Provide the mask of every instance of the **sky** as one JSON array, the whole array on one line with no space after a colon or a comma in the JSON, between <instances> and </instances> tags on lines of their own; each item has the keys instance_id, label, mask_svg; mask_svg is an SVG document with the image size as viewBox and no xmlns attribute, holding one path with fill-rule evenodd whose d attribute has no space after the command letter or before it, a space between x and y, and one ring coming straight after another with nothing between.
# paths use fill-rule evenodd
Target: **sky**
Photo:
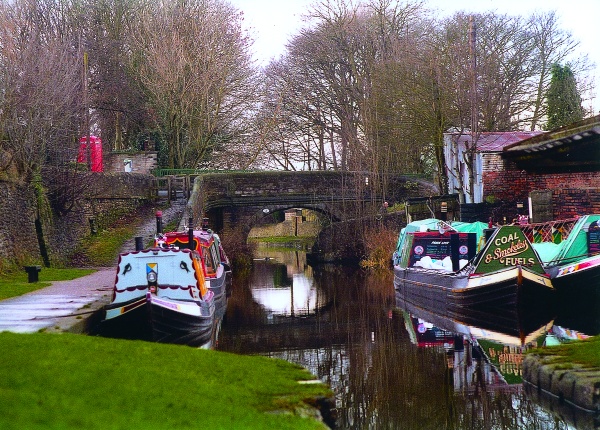
<instances>
[{"instance_id":1,"label":"sky","mask_svg":"<svg viewBox=\"0 0 600 430\"><path fill-rule=\"evenodd\" d=\"M596 67L594 75L596 86L600 89L600 35L598 31L598 19L600 15L600 0L425 0L426 6L437 11L439 17L450 15L458 11L477 12L493 11L504 14L528 16L534 12L556 11L562 28L572 33L575 39L580 41L580 52L587 53L591 62L595 63ZM302 27L302 16L315 0L227 0L244 13L246 27L255 41L254 48L256 58L261 65L266 65L272 58L277 58L284 52L286 41ZM593 105L594 113L600 113L600 90L597 89ZM589 104L583 107L590 108Z\"/></svg>"}]
</instances>

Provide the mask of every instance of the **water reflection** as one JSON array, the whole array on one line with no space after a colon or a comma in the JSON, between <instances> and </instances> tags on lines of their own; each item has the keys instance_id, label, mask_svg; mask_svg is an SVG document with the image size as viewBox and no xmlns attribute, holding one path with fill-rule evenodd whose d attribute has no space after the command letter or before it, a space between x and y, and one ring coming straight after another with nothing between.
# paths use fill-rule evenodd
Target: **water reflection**
<instances>
[{"instance_id":1,"label":"water reflection","mask_svg":"<svg viewBox=\"0 0 600 430\"><path fill-rule=\"evenodd\" d=\"M306 264L306 254L302 252L262 251L258 250L256 257L251 282L251 291L253 300L263 307L269 320L282 316L308 316L315 313L320 308L326 305L328 298L318 294L319 290L314 286L312 268Z\"/></svg>"},{"instance_id":2,"label":"water reflection","mask_svg":"<svg viewBox=\"0 0 600 430\"><path fill-rule=\"evenodd\" d=\"M392 272L376 273L353 268L329 265L312 268L307 265L304 254L298 251L273 254L263 250L250 273L236 273L233 291L216 349L246 354L261 354L301 364L331 386L335 393L338 410L338 429L585 429L587 424L569 419L526 395L521 379L522 352L559 333L573 335L576 326L557 326L561 316L548 316L543 312L508 316L470 315L464 317L439 315L400 301L395 297ZM586 327L597 325L587 313ZM578 331L576 337L591 334ZM578 320L571 314L571 322Z\"/></svg>"}]
</instances>

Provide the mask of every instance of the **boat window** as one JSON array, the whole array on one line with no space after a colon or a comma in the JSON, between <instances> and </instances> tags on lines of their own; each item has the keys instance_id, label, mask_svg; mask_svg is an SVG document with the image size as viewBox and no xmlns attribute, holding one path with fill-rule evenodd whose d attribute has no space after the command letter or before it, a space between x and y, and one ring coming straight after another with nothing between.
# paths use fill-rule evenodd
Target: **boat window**
<instances>
[{"instance_id":1,"label":"boat window","mask_svg":"<svg viewBox=\"0 0 600 430\"><path fill-rule=\"evenodd\" d=\"M213 256L213 260L215 261L217 266L221 260L220 259L219 253L217 247L216 242L213 242L210 247L212 256Z\"/></svg>"},{"instance_id":2,"label":"boat window","mask_svg":"<svg viewBox=\"0 0 600 430\"><path fill-rule=\"evenodd\" d=\"M210 248L204 248L203 251L202 256L207 275L214 275L216 272L216 266L214 258Z\"/></svg>"}]
</instances>

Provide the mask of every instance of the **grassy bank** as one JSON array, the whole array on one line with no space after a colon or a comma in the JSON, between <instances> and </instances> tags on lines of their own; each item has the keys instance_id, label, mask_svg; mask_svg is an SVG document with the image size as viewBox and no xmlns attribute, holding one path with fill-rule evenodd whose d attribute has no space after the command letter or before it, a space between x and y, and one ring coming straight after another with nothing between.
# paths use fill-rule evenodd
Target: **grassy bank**
<instances>
[{"instance_id":1,"label":"grassy bank","mask_svg":"<svg viewBox=\"0 0 600 430\"><path fill-rule=\"evenodd\" d=\"M33 283L28 283L28 274L24 271L19 271L15 270L8 273L3 274L0 280L0 300L17 296L49 286L54 281L58 281L75 279L89 274L94 272L94 269L65 269L43 268L39 274L39 282Z\"/></svg>"},{"instance_id":2,"label":"grassy bank","mask_svg":"<svg viewBox=\"0 0 600 430\"><path fill-rule=\"evenodd\" d=\"M278 236L274 237L263 237L259 238L257 237L249 238L248 242L262 246L271 248L294 249L300 249L309 250L315 242L315 237L282 236Z\"/></svg>"},{"instance_id":3,"label":"grassy bank","mask_svg":"<svg viewBox=\"0 0 600 430\"><path fill-rule=\"evenodd\" d=\"M0 349L4 352L0 369L0 429L189 429L193 428L228 429L305 429L326 428L323 424L315 420L308 405L315 397L331 394L323 384L299 384L298 381L314 379L307 371L291 363L255 356L242 356L181 346L71 335L0 333Z\"/></svg>"},{"instance_id":4,"label":"grassy bank","mask_svg":"<svg viewBox=\"0 0 600 430\"><path fill-rule=\"evenodd\" d=\"M548 347L532 350L530 352L540 356L552 356L554 362L562 365L565 369L571 366L575 363L580 364L586 367L591 367L600 369L600 336L596 336L589 339L564 344L556 346Z\"/></svg>"}]
</instances>

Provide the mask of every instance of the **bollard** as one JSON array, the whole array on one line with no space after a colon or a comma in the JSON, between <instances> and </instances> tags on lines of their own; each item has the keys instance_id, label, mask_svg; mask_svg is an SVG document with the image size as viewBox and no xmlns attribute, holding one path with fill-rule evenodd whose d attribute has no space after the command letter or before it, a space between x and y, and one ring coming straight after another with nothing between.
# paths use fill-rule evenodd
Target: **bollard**
<instances>
[{"instance_id":1,"label":"bollard","mask_svg":"<svg viewBox=\"0 0 600 430\"><path fill-rule=\"evenodd\" d=\"M38 282L38 277L41 270L41 266L25 266L24 269L27 272L28 276L28 281L29 283L33 283Z\"/></svg>"},{"instance_id":2,"label":"bollard","mask_svg":"<svg viewBox=\"0 0 600 430\"><path fill-rule=\"evenodd\" d=\"M194 236L193 223L193 217L189 217L189 221L188 226L189 224L188 237L188 246L190 250L194 250L195 248Z\"/></svg>"},{"instance_id":3,"label":"bollard","mask_svg":"<svg viewBox=\"0 0 600 430\"><path fill-rule=\"evenodd\" d=\"M162 215L162 211L156 211L156 233L158 234L163 233Z\"/></svg>"}]
</instances>

